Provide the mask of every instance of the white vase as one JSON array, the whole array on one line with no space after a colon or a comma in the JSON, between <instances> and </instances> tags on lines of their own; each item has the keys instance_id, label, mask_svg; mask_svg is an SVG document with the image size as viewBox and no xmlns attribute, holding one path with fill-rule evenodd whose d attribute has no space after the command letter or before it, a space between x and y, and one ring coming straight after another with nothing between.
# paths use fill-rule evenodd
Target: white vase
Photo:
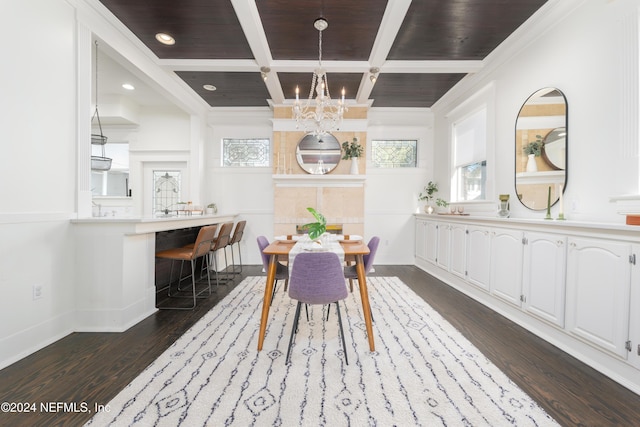
<instances>
[{"instance_id":1,"label":"white vase","mask_svg":"<svg viewBox=\"0 0 640 427\"><path fill-rule=\"evenodd\" d=\"M535 156L535 154L528 154L528 159L526 167L526 172L537 172L537 166Z\"/></svg>"},{"instance_id":2,"label":"white vase","mask_svg":"<svg viewBox=\"0 0 640 427\"><path fill-rule=\"evenodd\" d=\"M356 175L359 174L358 163L358 157L351 157L351 161L350 174Z\"/></svg>"}]
</instances>

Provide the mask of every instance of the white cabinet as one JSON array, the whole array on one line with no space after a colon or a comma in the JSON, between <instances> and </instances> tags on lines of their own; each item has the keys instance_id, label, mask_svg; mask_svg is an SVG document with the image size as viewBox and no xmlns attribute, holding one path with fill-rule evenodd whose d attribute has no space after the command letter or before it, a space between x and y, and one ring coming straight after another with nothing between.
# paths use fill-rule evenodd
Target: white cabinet
<instances>
[{"instance_id":1,"label":"white cabinet","mask_svg":"<svg viewBox=\"0 0 640 427\"><path fill-rule=\"evenodd\" d=\"M517 230L494 228L491 237L491 257L490 290L491 294L519 307L521 306L523 243L523 232Z\"/></svg>"},{"instance_id":2,"label":"white cabinet","mask_svg":"<svg viewBox=\"0 0 640 427\"><path fill-rule=\"evenodd\" d=\"M425 227L426 239L425 249L426 253L426 260L431 263L435 264L437 260L438 250L438 224L434 221L426 221Z\"/></svg>"},{"instance_id":3,"label":"white cabinet","mask_svg":"<svg viewBox=\"0 0 640 427\"><path fill-rule=\"evenodd\" d=\"M446 223L439 223L437 226L438 239L437 240L437 257L436 261L438 266L448 271L449 270L450 252L450 232L451 228L450 224Z\"/></svg>"},{"instance_id":4,"label":"white cabinet","mask_svg":"<svg viewBox=\"0 0 640 427\"><path fill-rule=\"evenodd\" d=\"M565 299L566 246L567 239L565 236L547 233L527 232L524 236L523 271L523 308L530 313L560 327L564 327Z\"/></svg>"},{"instance_id":5,"label":"white cabinet","mask_svg":"<svg viewBox=\"0 0 640 427\"><path fill-rule=\"evenodd\" d=\"M426 246L427 242L426 235L426 221L417 218L415 225L415 254L416 258L426 259Z\"/></svg>"},{"instance_id":6,"label":"white cabinet","mask_svg":"<svg viewBox=\"0 0 640 427\"><path fill-rule=\"evenodd\" d=\"M608 352L626 360L628 351L626 347L629 335L629 306L631 275L631 245L627 243L594 238L570 237L568 241L567 290L567 330L572 333Z\"/></svg>"},{"instance_id":7,"label":"white cabinet","mask_svg":"<svg viewBox=\"0 0 640 427\"><path fill-rule=\"evenodd\" d=\"M463 278L466 278L466 226L463 224L456 223L454 224L450 224L449 234L450 240L450 256L449 265L451 273Z\"/></svg>"},{"instance_id":8,"label":"white cabinet","mask_svg":"<svg viewBox=\"0 0 640 427\"><path fill-rule=\"evenodd\" d=\"M467 227L466 273L467 279L471 284L479 287L484 290L489 291L490 283L490 268L491 238L489 228L472 225Z\"/></svg>"}]
</instances>

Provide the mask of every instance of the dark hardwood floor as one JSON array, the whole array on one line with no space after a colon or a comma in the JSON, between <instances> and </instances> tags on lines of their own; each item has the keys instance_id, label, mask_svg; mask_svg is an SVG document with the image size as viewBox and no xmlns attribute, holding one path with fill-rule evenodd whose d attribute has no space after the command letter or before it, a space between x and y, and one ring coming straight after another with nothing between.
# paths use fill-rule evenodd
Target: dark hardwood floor
<instances>
[{"instance_id":1,"label":"dark hardwood floor","mask_svg":"<svg viewBox=\"0 0 640 427\"><path fill-rule=\"evenodd\" d=\"M74 333L0 371L0 402L13 402L17 404L37 403L36 413L0 413L0 426L80 426L91 417L96 405L105 405L123 388L236 285L239 279L230 285L220 286L215 295L203 301L192 311L159 311L123 333ZM377 266L375 275L397 276L432 306L562 425L569 426L640 426L640 397L518 326L413 266ZM261 266L245 266L242 276L261 275ZM40 412L40 403L45 403L58 412ZM73 403L77 403L76 412L69 412Z\"/></svg>"}]
</instances>

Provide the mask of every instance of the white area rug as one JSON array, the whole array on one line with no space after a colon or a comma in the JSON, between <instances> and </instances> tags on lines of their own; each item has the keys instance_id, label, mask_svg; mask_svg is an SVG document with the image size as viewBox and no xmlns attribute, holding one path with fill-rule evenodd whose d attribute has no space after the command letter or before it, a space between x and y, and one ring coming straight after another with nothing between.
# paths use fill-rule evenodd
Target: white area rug
<instances>
[{"instance_id":1,"label":"white area rug","mask_svg":"<svg viewBox=\"0 0 640 427\"><path fill-rule=\"evenodd\" d=\"M358 290L350 294L342 311L350 365L345 365L338 334L337 317L333 304L328 322L321 318L327 307L310 306L308 323L303 309L290 364L284 364L296 304L279 288L273 303L263 350L257 353L257 341L265 277L252 277L246 279L110 402L111 412L97 414L87 425L148 426L438 426L556 426L555 421L487 359L455 329L396 277L371 277L368 282L373 315L376 353L369 352Z\"/></svg>"}]
</instances>

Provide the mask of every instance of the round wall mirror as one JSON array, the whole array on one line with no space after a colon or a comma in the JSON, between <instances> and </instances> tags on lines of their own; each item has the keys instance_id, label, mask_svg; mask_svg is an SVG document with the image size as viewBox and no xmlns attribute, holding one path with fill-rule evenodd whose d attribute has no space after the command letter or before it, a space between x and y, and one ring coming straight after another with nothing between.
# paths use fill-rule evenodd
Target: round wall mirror
<instances>
[{"instance_id":1,"label":"round wall mirror","mask_svg":"<svg viewBox=\"0 0 640 427\"><path fill-rule=\"evenodd\" d=\"M517 197L523 205L532 210L546 210L548 204L555 204L566 185L567 177L567 149L568 145L567 118L567 103L564 94L556 88L545 88L535 92L525 102L517 115L515 134L515 184Z\"/></svg>"},{"instance_id":2,"label":"round wall mirror","mask_svg":"<svg viewBox=\"0 0 640 427\"><path fill-rule=\"evenodd\" d=\"M326 174L334 170L341 158L341 146L338 140L332 134L322 135L307 134L297 143L296 156L298 163L302 169L311 174Z\"/></svg>"}]
</instances>

